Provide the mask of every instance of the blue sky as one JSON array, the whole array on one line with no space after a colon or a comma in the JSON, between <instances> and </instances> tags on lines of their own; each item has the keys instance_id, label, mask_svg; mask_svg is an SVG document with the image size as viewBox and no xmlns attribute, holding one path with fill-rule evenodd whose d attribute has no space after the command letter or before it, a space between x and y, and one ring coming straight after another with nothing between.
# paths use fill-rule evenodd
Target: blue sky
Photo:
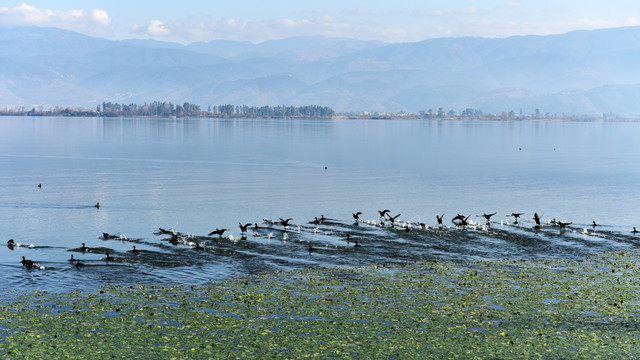
<instances>
[{"instance_id":1,"label":"blue sky","mask_svg":"<svg viewBox=\"0 0 640 360\"><path fill-rule=\"evenodd\" d=\"M12 1L4 0L0 5L0 26L16 26L27 25L58 27L94 36L112 39L145 38L184 43L224 39L257 42L295 36L317 35L381 40L387 42L409 42L433 38L466 36L505 37L516 35L542 35L560 33L581 29L595 29L628 26L640 26L640 0L581 1L577 0L512 0L452 1L412 0L380 1L290 0L280 1L248 0L218 1L193 0L171 1L165 0L123 1L119 0L97 1Z\"/></svg>"}]
</instances>

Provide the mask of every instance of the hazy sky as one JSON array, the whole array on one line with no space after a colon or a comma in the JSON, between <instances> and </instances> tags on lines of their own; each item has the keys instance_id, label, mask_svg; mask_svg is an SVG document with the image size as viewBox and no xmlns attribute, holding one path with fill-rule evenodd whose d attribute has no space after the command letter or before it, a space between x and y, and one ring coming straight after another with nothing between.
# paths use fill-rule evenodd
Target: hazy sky
<instances>
[{"instance_id":1,"label":"hazy sky","mask_svg":"<svg viewBox=\"0 0 640 360\"><path fill-rule=\"evenodd\" d=\"M562 33L579 29L593 29L640 25L640 0L585 1L581 0L493 0L471 1L398 0L390 1L368 0L287 0L283 1L247 0L152 0L100 0L18 1L4 0L0 5L0 26L32 25L58 27L108 39L145 38L186 43L219 39L244 40L255 42L301 35L317 35L381 40L388 42L418 41L431 38L464 36L505 37L517 35Z\"/></svg>"}]
</instances>

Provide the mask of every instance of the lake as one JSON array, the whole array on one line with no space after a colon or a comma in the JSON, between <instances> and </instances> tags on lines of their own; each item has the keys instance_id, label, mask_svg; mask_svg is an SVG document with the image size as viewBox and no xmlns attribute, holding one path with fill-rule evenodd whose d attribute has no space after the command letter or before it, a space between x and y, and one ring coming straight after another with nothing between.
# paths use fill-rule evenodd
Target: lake
<instances>
[{"instance_id":1,"label":"lake","mask_svg":"<svg viewBox=\"0 0 640 360\"><path fill-rule=\"evenodd\" d=\"M0 122L0 240L14 239L19 246L0 248L0 289L6 294L27 290L68 291L73 289L92 290L108 285L157 284L198 284L258 273L308 266L355 266L379 263L402 263L425 258L468 260L505 258L577 258L586 252L638 247L640 236L630 232L640 221L640 122L340 120L67 118L1 117ZM399 222L380 225L379 209L398 217ZM458 213L469 217L469 226L457 227L450 220ZM563 232L549 221L553 219L573 223ZM27 269L20 262L23 255L37 264ZM496 212L488 226L478 215ZM535 228L532 214L541 214L543 226ZM244 238L237 224L252 223ZM72 254L86 266L78 267L67 261ZM436 226L436 215L444 214L444 226ZM208 234L217 229L230 229L221 236ZM516 225L511 213L524 213ZM292 217L288 229L278 222ZM362 211L358 224L351 215ZM116 259L104 261L106 252ZM158 232L160 227L177 235Z\"/></svg>"}]
</instances>

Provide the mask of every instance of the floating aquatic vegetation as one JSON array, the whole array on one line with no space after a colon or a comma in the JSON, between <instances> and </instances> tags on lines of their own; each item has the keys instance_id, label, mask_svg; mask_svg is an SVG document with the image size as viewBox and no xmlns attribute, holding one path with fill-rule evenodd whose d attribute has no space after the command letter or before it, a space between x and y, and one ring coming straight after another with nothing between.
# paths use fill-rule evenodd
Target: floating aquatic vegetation
<instances>
[{"instance_id":1,"label":"floating aquatic vegetation","mask_svg":"<svg viewBox=\"0 0 640 360\"><path fill-rule=\"evenodd\" d=\"M391 266L312 268L254 276L245 279L214 282L204 286L156 287L109 287L95 293L57 293L37 292L0 304L0 354L4 357L66 357L83 358L136 356L150 358L292 358L315 357L363 358L635 358L639 356L640 305L637 299L640 286L639 251L594 254L579 260L517 260L458 262L434 260Z\"/></svg>"}]
</instances>

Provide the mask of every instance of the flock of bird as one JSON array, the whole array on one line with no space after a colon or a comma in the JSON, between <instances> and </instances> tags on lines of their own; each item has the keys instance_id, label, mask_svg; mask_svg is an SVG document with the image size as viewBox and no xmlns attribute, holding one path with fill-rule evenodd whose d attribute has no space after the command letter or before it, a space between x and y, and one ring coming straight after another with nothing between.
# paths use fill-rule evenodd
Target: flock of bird
<instances>
[{"instance_id":1,"label":"flock of bird","mask_svg":"<svg viewBox=\"0 0 640 360\"><path fill-rule=\"evenodd\" d=\"M362 211L351 213L356 225L364 223L371 225L384 227L388 225L393 228L400 228L411 232L415 225L419 230L444 226L444 214L436 216L436 226L430 226L420 221L414 222L410 221L406 222L400 221L400 213L393 215L389 209L378 210L379 220L369 220L365 221L360 218ZM254 236L259 236L257 231L267 224L271 226L282 226L283 240L287 239L287 232L292 225L292 218L281 218L277 220L263 219L261 225L252 222L248 223L239 222L238 226L241 233L240 239L246 239L246 234L251 228L254 232ZM204 245L199 242L190 240L200 238L193 235L186 235L177 231L158 228L156 235L170 235L169 242L175 245L179 243L186 244L200 250L204 250ZM475 226L479 224L470 220L471 215L456 214L450 221L457 227L464 229L468 226ZM563 232L573 222L565 222L553 219L546 221L547 225L556 226ZM215 236L222 238L224 234L230 230L226 228L218 228L208 233L208 237ZM476 216L485 220L485 226L490 226L492 217L498 212L484 213ZM326 221L325 215L321 215L308 223L317 225L314 231L318 231L318 225ZM121 235L113 235L103 232L101 238L105 240L114 239L127 240ZM505 216L514 218L513 224L518 226L521 216L526 214L513 212ZM534 227L543 227L542 218L537 212L533 214ZM78 268L85 266L81 261L72 254L68 261ZM27 268L32 268L37 265L33 261L22 256L22 265ZM362 246L347 233L346 237L347 245L353 243L354 248ZM21 245L11 239L6 243L10 250ZM102 260L109 261L115 261L114 257L107 252ZM84 252L92 251L83 243L78 250ZM310 254L319 250L308 243L308 250ZM134 245L129 252L136 253L140 251ZM594 230L600 225L593 221L591 225ZM100 210L100 205L98 201L93 207ZM632 234L637 234L638 230L633 226ZM267 238L271 239L274 233L269 233ZM37 184L40 189L42 184ZM300 230L299 224L296 229ZM232 236L228 236L233 240Z\"/></svg>"}]
</instances>

